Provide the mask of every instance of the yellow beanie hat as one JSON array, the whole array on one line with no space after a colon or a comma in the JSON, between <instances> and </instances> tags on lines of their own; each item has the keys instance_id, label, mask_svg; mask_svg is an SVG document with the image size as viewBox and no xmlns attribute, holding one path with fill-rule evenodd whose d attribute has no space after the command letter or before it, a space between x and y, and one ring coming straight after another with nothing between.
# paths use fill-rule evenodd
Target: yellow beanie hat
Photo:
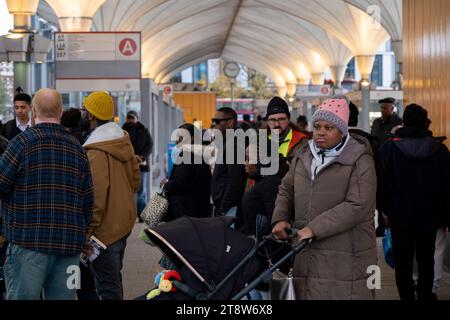
<instances>
[{"instance_id":1,"label":"yellow beanie hat","mask_svg":"<svg viewBox=\"0 0 450 320\"><path fill-rule=\"evenodd\" d=\"M92 114L96 118L100 120L111 120L114 114L114 103L112 98L107 92L101 91L97 91L92 93L83 99L83 103L88 112Z\"/></svg>"}]
</instances>

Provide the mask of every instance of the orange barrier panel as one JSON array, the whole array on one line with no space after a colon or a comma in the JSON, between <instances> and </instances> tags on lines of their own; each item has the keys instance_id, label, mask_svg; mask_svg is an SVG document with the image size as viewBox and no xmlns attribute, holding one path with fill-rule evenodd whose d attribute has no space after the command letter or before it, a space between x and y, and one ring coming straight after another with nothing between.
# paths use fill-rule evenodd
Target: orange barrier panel
<instances>
[{"instance_id":1,"label":"orange barrier panel","mask_svg":"<svg viewBox=\"0 0 450 320\"><path fill-rule=\"evenodd\" d=\"M211 124L211 120L214 116L216 111L216 94L208 92L174 92L173 97L174 103L178 105L183 109L185 122L193 123L194 119L202 122L204 129L210 128Z\"/></svg>"}]
</instances>

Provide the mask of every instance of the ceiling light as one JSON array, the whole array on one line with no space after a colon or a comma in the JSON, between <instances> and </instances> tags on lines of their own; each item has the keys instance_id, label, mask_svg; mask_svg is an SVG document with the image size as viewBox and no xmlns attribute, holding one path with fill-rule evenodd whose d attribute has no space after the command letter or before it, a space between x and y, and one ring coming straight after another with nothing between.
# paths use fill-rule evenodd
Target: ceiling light
<instances>
[{"instance_id":1,"label":"ceiling light","mask_svg":"<svg viewBox=\"0 0 450 320\"><path fill-rule=\"evenodd\" d=\"M23 38L25 34L23 33L10 33L5 36L5 37L9 39L19 39Z\"/></svg>"},{"instance_id":2,"label":"ceiling light","mask_svg":"<svg viewBox=\"0 0 450 320\"><path fill-rule=\"evenodd\" d=\"M370 81L366 79L362 79L364 80L361 80L360 85L361 83L361 86L365 87L369 87L370 85Z\"/></svg>"}]
</instances>

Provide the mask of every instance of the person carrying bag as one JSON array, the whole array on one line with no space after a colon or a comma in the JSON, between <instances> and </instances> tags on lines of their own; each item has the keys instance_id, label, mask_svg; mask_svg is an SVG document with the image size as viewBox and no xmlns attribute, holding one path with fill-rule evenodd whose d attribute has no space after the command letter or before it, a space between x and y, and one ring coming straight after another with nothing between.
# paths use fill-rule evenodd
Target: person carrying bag
<instances>
[{"instance_id":1,"label":"person carrying bag","mask_svg":"<svg viewBox=\"0 0 450 320\"><path fill-rule=\"evenodd\" d=\"M166 193L163 186L160 191L155 194L150 200L144 209L141 214L141 219L150 227L154 227L161 223L168 210L169 204Z\"/></svg>"}]
</instances>

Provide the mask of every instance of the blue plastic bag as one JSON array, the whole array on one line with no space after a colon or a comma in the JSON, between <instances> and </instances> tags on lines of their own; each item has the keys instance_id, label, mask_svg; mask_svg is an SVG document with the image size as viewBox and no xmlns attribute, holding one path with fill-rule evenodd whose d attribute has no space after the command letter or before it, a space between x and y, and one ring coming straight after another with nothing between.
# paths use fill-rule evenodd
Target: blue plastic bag
<instances>
[{"instance_id":1,"label":"blue plastic bag","mask_svg":"<svg viewBox=\"0 0 450 320\"><path fill-rule=\"evenodd\" d=\"M385 235L382 241L385 261L391 268L395 268L394 261L393 249L392 244L392 238L391 231L389 228L385 230Z\"/></svg>"}]
</instances>

